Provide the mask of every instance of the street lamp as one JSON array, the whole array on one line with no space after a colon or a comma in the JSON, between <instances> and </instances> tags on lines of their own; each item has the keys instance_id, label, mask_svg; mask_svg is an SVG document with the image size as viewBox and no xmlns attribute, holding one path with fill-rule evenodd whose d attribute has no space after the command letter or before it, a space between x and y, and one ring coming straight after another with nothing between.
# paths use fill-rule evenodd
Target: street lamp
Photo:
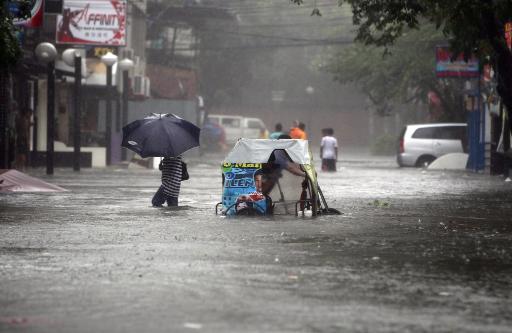
<instances>
[{"instance_id":1,"label":"street lamp","mask_svg":"<svg viewBox=\"0 0 512 333\"><path fill-rule=\"evenodd\" d=\"M46 172L48 175L52 175L54 170L54 128L55 106L55 64L54 62L57 56L57 51L54 45L48 42L44 42L37 45L35 52L36 56L39 60L47 65L47 143L46 166Z\"/></svg>"},{"instance_id":2,"label":"street lamp","mask_svg":"<svg viewBox=\"0 0 512 333\"><path fill-rule=\"evenodd\" d=\"M305 91L310 97L311 108L309 111L309 125L308 123L310 133L312 134L313 132L312 122L313 116L313 110L315 106L314 103L314 99L313 94L314 96L315 91L314 87L310 86L307 86L305 90Z\"/></svg>"},{"instance_id":3,"label":"street lamp","mask_svg":"<svg viewBox=\"0 0 512 333\"><path fill-rule=\"evenodd\" d=\"M111 164L111 149L112 127L112 95L111 97L112 89L112 67L117 61L117 56L110 52L109 52L104 55L101 58L102 63L106 65L107 70L106 75L107 94L106 101L106 160L106 164L109 165Z\"/></svg>"},{"instance_id":4,"label":"street lamp","mask_svg":"<svg viewBox=\"0 0 512 333\"><path fill-rule=\"evenodd\" d=\"M63 52L62 57L63 61L69 66L74 68L74 109L73 140L74 144L73 163L73 169L76 171L80 171L80 161L81 139L81 100L82 60L80 52L76 49L68 49Z\"/></svg>"},{"instance_id":5,"label":"street lamp","mask_svg":"<svg viewBox=\"0 0 512 333\"><path fill-rule=\"evenodd\" d=\"M123 106L122 113L122 126L127 125L128 115L128 99L129 79L128 74L129 70L133 68L134 64L132 60L125 58L118 63L118 68L122 71L123 77L123 81L122 88L123 86L122 95L123 100L122 105ZM121 158L123 161L127 159L126 149L123 149Z\"/></svg>"}]
</instances>

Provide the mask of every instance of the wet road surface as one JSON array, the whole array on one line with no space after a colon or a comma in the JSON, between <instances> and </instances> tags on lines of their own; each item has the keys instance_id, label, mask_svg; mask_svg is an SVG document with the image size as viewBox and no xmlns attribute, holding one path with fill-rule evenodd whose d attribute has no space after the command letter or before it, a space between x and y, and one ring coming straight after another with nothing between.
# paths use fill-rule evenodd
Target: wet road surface
<instances>
[{"instance_id":1,"label":"wet road surface","mask_svg":"<svg viewBox=\"0 0 512 333\"><path fill-rule=\"evenodd\" d=\"M319 181L329 204L345 213L341 216L326 216L313 219L288 217L231 219L215 216L213 207L220 199L220 169L212 157L207 164L196 160L189 163L190 180L183 183L179 209L150 207L150 200L159 185L159 172L145 169L85 169L78 174L59 168L51 179L43 175L44 169L27 172L71 190L65 193L0 195L0 332L434 332L512 332L512 184L503 182L501 178L462 172L429 172L418 169L398 169L392 159L343 160L336 174L319 173Z\"/></svg>"}]
</instances>

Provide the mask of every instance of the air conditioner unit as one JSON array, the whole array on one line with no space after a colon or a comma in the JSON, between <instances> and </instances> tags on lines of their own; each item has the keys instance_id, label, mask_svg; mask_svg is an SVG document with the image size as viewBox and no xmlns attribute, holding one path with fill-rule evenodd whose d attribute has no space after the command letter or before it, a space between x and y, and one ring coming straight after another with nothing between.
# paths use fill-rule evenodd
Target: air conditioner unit
<instances>
[{"instance_id":1,"label":"air conditioner unit","mask_svg":"<svg viewBox=\"0 0 512 333\"><path fill-rule=\"evenodd\" d=\"M145 77L143 76L137 75L133 77L133 95L137 97L141 97L145 96L145 90L144 81Z\"/></svg>"},{"instance_id":2,"label":"air conditioner unit","mask_svg":"<svg viewBox=\"0 0 512 333\"><path fill-rule=\"evenodd\" d=\"M120 59L124 59L127 58L133 60L134 58L134 50L130 48L125 48L121 50L120 55Z\"/></svg>"}]
</instances>

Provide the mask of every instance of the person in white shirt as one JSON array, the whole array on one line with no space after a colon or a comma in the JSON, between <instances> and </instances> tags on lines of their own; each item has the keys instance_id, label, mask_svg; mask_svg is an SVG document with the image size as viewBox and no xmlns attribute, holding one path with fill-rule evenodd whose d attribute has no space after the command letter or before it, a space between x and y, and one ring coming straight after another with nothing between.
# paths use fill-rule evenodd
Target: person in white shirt
<instances>
[{"instance_id":1,"label":"person in white shirt","mask_svg":"<svg viewBox=\"0 0 512 333\"><path fill-rule=\"evenodd\" d=\"M338 144L337 139L333 136L334 132L332 128L323 129L323 136L321 140L320 151L320 157L322 161L322 171L327 171L336 172L336 163L338 156Z\"/></svg>"}]
</instances>

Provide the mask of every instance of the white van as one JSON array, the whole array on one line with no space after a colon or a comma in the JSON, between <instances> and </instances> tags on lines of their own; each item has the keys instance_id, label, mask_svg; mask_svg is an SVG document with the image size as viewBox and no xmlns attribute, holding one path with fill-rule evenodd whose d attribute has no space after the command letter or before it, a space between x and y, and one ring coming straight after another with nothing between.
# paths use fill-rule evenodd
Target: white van
<instances>
[{"instance_id":1,"label":"white van","mask_svg":"<svg viewBox=\"0 0 512 333\"><path fill-rule=\"evenodd\" d=\"M262 132L268 132L264 123L261 119L257 118L239 116L235 115L227 115L209 114L208 119L212 122L219 124L225 129L226 144L230 145L235 143L240 138L256 139L261 137Z\"/></svg>"},{"instance_id":2,"label":"white van","mask_svg":"<svg viewBox=\"0 0 512 333\"><path fill-rule=\"evenodd\" d=\"M399 137L397 156L397 162L399 166L414 166L418 167L428 165L437 158L445 154L452 153L461 153L467 151L467 125L464 123L434 123L430 124L420 124L408 125L404 127Z\"/></svg>"}]
</instances>

